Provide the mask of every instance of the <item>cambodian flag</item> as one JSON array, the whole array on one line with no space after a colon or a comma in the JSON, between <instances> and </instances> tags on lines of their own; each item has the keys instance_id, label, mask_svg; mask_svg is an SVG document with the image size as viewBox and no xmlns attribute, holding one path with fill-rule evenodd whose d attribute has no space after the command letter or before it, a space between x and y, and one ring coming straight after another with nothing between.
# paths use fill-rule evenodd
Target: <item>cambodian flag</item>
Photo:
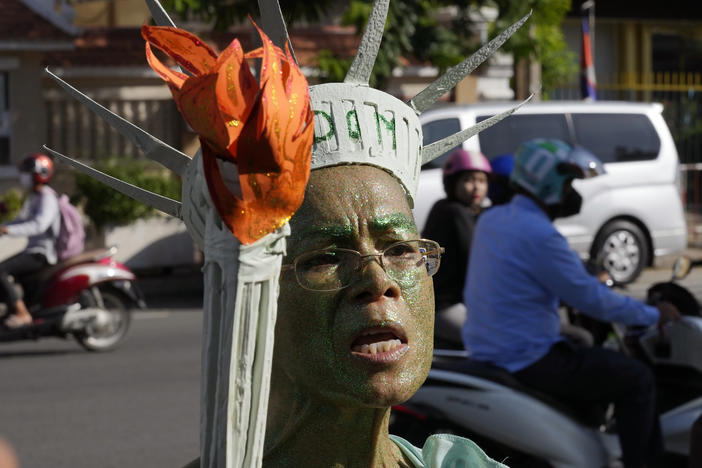
<instances>
[{"instance_id":1,"label":"cambodian flag","mask_svg":"<svg viewBox=\"0 0 702 468\"><path fill-rule=\"evenodd\" d=\"M592 53L589 22L587 17L582 17L582 40L581 63L581 94L583 99L592 100L596 100L596 81L594 63Z\"/></svg>"}]
</instances>

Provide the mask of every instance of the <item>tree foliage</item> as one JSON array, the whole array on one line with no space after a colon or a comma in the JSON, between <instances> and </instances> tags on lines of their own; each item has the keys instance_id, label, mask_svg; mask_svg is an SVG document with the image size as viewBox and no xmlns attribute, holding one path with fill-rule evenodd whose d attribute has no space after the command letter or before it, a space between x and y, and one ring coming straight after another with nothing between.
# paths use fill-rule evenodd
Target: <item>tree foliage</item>
<instances>
[{"instance_id":1,"label":"tree foliage","mask_svg":"<svg viewBox=\"0 0 702 468\"><path fill-rule=\"evenodd\" d=\"M89 176L82 173L76 173L77 196L71 202L83 205L84 212L91 220L98 230L111 226L126 225L138 219L154 213L153 209L122 194ZM179 178L150 162L128 158L114 158L95 165L96 169L124 181L175 200L180 200L181 187Z\"/></svg>"},{"instance_id":2,"label":"tree foliage","mask_svg":"<svg viewBox=\"0 0 702 468\"><path fill-rule=\"evenodd\" d=\"M572 0L465 0L461 2L446 0L392 0L382 44L371 78L371 85L383 88L395 67L402 65L402 59L413 59L436 66L442 71L456 64L480 47L479 39L472 33L470 13L483 6L492 6L498 8L498 16L490 34L494 36L532 9L534 13L528 23L503 46L503 50L514 54L516 60L523 58L540 62L542 66L542 84L544 92L569 81L577 71L577 64L573 53L567 50L561 29L561 24ZM245 19L248 14L256 14L253 0L163 0L164 6L184 18L196 18L213 22L214 28L222 30ZM288 23L301 19L310 21L320 18L335 4L330 0L279 0ZM335 56L330 50L323 50L323 44L317 61L324 81L343 81L352 59ZM358 35L362 34L372 7L373 0L345 0L347 7L343 16L343 24L355 26ZM450 7L452 14L449 21L437 18L444 7Z\"/></svg>"},{"instance_id":3,"label":"tree foliage","mask_svg":"<svg viewBox=\"0 0 702 468\"><path fill-rule=\"evenodd\" d=\"M547 95L549 91L558 86L567 84L578 71L578 64L574 53L567 48L562 30L562 22L571 5L571 0L530 0L526 1L504 0L492 0L499 10L499 16L495 24L493 34L494 36L533 9L533 13L528 23L515 34L503 47L505 51L513 53L515 59L527 59L539 62L542 67L542 82L543 92Z\"/></svg>"},{"instance_id":4,"label":"tree foliage","mask_svg":"<svg viewBox=\"0 0 702 468\"><path fill-rule=\"evenodd\" d=\"M390 77L394 68L400 65L403 58L415 58L439 67L442 71L465 58L467 50L475 50L479 43L470 32L467 23L468 6L456 7L457 13L448 26L439 21L437 14L440 8L453 3L440 0L406 0L390 2L388 17L381 47L377 57L371 78L371 85L382 89ZM335 58L329 50L323 50L320 54L319 67L325 81L341 81L352 60ZM372 0L351 0L342 20L344 24L355 26L357 34L361 34L367 22L372 6Z\"/></svg>"},{"instance_id":5,"label":"tree foliage","mask_svg":"<svg viewBox=\"0 0 702 468\"><path fill-rule=\"evenodd\" d=\"M199 19L213 24L215 30L226 30L229 26L239 23L250 15L255 16L258 11L256 2L252 0L231 0L227 1L217 0L160 0L164 8L177 14L183 19ZM311 1L289 0L280 0L281 9L288 23L298 20L313 21L323 16L334 3L330 0L315 0Z\"/></svg>"},{"instance_id":6,"label":"tree foliage","mask_svg":"<svg viewBox=\"0 0 702 468\"><path fill-rule=\"evenodd\" d=\"M16 189L11 189L0 196L0 223L4 223L12 220L17 217L26 198L26 193Z\"/></svg>"},{"instance_id":7,"label":"tree foliage","mask_svg":"<svg viewBox=\"0 0 702 468\"><path fill-rule=\"evenodd\" d=\"M402 58L412 57L438 67L442 71L458 63L481 46L471 29L472 23L469 13L482 6L495 6L498 10L498 17L493 26L491 33L493 37L533 9L533 14L528 23L515 34L503 47L503 51L512 52L516 60L523 59L539 61L542 66L542 84L544 92L569 81L577 69L574 54L567 49L561 28L562 21L570 6L570 0L476 0L460 4L443 0L407 0L400 2L391 2L383 43L373 72L372 83L381 88L391 76L393 68L401 64ZM326 80L337 81L343 78L351 60L334 58L328 50L320 54L319 66ZM352 0L342 20L347 24L354 25L359 35L365 26L372 4L372 0ZM444 7L451 7L455 14L448 25L437 19L437 12Z\"/></svg>"}]
</instances>

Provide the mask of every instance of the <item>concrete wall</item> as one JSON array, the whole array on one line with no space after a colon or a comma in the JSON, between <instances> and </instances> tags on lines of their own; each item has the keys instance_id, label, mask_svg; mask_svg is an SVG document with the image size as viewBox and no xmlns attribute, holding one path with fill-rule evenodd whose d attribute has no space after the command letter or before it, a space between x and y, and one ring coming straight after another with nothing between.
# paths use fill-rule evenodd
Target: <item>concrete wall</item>
<instances>
[{"instance_id":1,"label":"concrete wall","mask_svg":"<svg viewBox=\"0 0 702 468\"><path fill-rule=\"evenodd\" d=\"M162 216L155 216L147 219L140 220L130 225L110 229L106 235L105 244L109 246L114 245L118 247L117 259L132 269L137 270L155 270L199 265L202 257L187 232L184 223L178 219Z\"/></svg>"},{"instance_id":2,"label":"concrete wall","mask_svg":"<svg viewBox=\"0 0 702 468\"><path fill-rule=\"evenodd\" d=\"M184 223L180 220L163 216L156 216L146 219L140 220L128 226L119 227L108 230L104 242L108 246L116 245L118 249L116 259L133 270L154 271L185 267L194 269L198 268L201 262L201 254L187 233ZM21 251L26 246L26 239L3 236L0 240L0 261Z\"/></svg>"}]
</instances>

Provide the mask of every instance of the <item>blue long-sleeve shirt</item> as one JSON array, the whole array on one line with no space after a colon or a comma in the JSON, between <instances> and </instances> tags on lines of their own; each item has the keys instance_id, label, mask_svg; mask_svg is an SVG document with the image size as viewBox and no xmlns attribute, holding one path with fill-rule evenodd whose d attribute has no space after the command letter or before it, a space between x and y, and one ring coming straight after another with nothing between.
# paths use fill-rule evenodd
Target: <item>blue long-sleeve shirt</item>
<instances>
[{"instance_id":1,"label":"blue long-sleeve shirt","mask_svg":"<svg viewBox=\"0 0 702 468\"><path fill-rule=\"evenodd\" d=\"M542 209L528 197L517 194L509 204L494 207L480 216L474 235L464 297L467 307L467 317L462 333L465 346L473 359L489 361L512 372L525 368L545 355L554 344L561 340L558 310L559 299L594 318L627 324L652 325L660 319L658 310L626 296L616 294L587 272L582 262Z\"/></svg>"}]
</instances>

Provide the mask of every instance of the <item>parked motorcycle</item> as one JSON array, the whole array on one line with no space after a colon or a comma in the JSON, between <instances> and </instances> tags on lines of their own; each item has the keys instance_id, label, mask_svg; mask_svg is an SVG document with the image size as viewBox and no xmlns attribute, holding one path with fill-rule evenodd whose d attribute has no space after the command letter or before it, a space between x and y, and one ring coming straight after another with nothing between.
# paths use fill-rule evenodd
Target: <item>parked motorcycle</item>
<instances>
[{"instance_id":1,"label":"parked motorcycle","mask_svg":"<svg viewBox=\"0 0 702 468\"><path fill-rule=\"evenodd\" d=\"M89 351L107 351L117 346L126 334L130 324L132 308L137 307L142 309L146 307L142 294L135 283L136 277L129 269L115 260L116 247L85 252L54 265L23 281L27 289L24 293L24 298L34 321L29 325L14 329L0 329L0 343L48 337L75 338L78 343Z\"/></svg>"},{"instance_id":2,"label":"parked motorcycle","mask_svg":"<svg viewBox=\"0 0 702 468\"><path fill-rule=\"evenodd\" d=\"M527 467L584 468L620 466L621 452L611 408L562 401L525 386L506 371L488 363L469 360L465 351L436 350L428 380L407 403L395 407L391 419L390 432L421 446L428 435L435 433L453 433L473 439L492 457L501 460L512 467ZM695 420L702 415L702 318L699 304L691 293L674 281L684 277L696 263L680 258L674 268L674 275L671 281L653 285L647 292L650 302L665 300L675 304L683 316L681 320L666 324L662 334L654 327L625 328L610 324L610 340L600 341L650 365L656 378L667 467L687 466L685 458L690 454L690 430Z\"/></svg>"}]
</instances>

